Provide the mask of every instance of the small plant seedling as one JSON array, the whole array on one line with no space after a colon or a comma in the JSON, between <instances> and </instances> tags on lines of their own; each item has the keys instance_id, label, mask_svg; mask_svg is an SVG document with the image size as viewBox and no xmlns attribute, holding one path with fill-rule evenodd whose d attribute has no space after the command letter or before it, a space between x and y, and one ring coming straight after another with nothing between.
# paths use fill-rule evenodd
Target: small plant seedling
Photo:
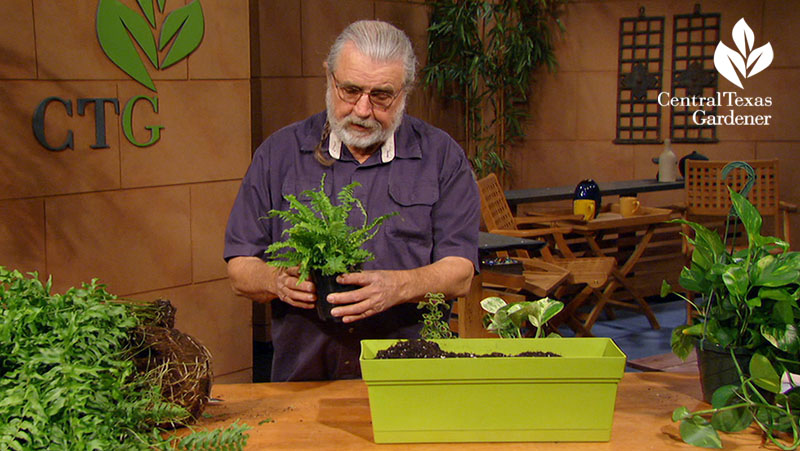
<instances>
[{"instance_id":1,"label":"small plant seedling","mask_svg":"<svg viewBox=\"0 0 800 451\"><path fill-rule=\"evenodd\" d=\"M449 308L444 298L444 293L427 293L425 296L426 301L420 302L417 308L420 309L426 308L427 312L423 313L423 327L420 334L423 339L445 339L452 338L453 334L446 321L443 320L443 313L442 308Z\"/></svg>"},{"instance_id":2,"label":"small plant seedling","mask_svg":"<svg viewBox=\"0 0 800 451\"><path fill-rule=\"evenodd\" d=\"M562 310L564 306L562 302L545 297L535 301L529 301L507 304L501 297L487 297L481 301L481 307L488 312L483 319L484 326L488 331L496 333L502 338L521 338L523 334L523 326L527 320L536 330L534 338L541 338L546 324ZM559 336L554 333L548 336Z\"/></svg>"}]
</instances>

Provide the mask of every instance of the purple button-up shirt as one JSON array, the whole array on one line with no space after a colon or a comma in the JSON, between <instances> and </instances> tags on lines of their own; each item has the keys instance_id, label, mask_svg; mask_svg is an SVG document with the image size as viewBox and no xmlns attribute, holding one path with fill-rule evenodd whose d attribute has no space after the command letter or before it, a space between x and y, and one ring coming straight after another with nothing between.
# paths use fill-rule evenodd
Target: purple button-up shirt
<instances>
[{"instance_id":1,"label":"purple button-up shirt","mask_svg":"<svg viewBox=\"0 0 800 451\"><path fill-rule=\"evenodd\" d=\"M253 256L263 257L268 244L285 239L280 234L291 225L278 218L263 218L270 209L288 210L288 202L283 197L310 189L318 189L322 175L326 173L325 190L329 196L336 194L345 186L355 181L361 183L354 193L363 203L370 219L395 211L400 215L389 218L365 247L375 255L375 259L364 264L364 269L411 269L430 264L448 256L468 258L476 268L480 204L472 171L462 149L445 132L408 115L394 134L394 152L377 152L360 164L342 144L340 152L331 152L337 159L331 167L322 166L314 158L314 149L319 143L326 114L321 113L277 131L260 145L246 174L231 213L226 232L224 257ZM273 380L313 380L361 377L358 361L360 339L368 338L418 338L421 315L415 304L402 304L364 320L349 324L325 323L318 320L315 311L295 308L275 300L272 304ZM364 221L359 211L352 210L351 225L358 226Z\"/></svg>"}]
</instances>

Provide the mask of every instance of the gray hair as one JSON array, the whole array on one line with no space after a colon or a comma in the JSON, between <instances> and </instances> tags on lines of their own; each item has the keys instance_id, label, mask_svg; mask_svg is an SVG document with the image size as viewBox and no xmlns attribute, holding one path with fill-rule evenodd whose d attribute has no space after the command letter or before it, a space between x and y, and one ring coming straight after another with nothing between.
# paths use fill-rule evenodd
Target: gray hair
<instances>
[{"instance_id":1,"label":"gray hair","mask_svg":"<svg viewBox=\"0 0 800 451\"><path fill-rule=\"evenodd\" d=\"M361 20L351 24L337 37L330 50L327 60L328 67L331 72L335 71L338 58L345 44L349 42L354 44L360 52L376 61L382 62L397 61L402 61L404 65L405 75L404 85L408 88L412 87L415 80L417 61L412 45L407 35L401 30L386 22L375 20Z\"/></svg>"}]
</instances>

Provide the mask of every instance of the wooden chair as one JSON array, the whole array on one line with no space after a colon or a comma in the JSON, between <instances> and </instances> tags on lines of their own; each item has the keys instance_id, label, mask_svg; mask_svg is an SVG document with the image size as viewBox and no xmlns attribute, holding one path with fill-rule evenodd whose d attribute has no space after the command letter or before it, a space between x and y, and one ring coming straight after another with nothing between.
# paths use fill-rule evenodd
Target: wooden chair
<instances>
[{"instance_id":1,"label":"wooden chair","mask_svg":"<svg viewBox=\"0 0 800 451\"><path fill-rule=\"evenodd\" d=\"M732 210L728 186L740 193L748 181L748 175L745 169L735 167L723 180L722 175L723 169L730 161L714 161L686 160L683 215L685 219L696 219L719 222L724 220ZM778 159L771 160L744 161L753 168L755 175L754 182L747 196L748 200L756 207L763 217L772 217L774 234L790 243L790 213L797 212L797 206L781 201L779 193Z\"/></svg>"},{"instance_id":2,"label":"wooden chair","mask_svg":"<svg viewBox=\"0 0 800 451\"><path fill-rule=\"evenodd\" d=\"M611 257L574 257L563 236L571 230L567 227L555 227L549 224L553 218L529 217L513 217L501 186L494 173L478 181L481 203L481 214L483 222L488 232L520 237L546 239L550 244L543 248L541 258L532 258L524 251L517 251L514 257L527 265L535 265L543 263L561 268L568 272L567 281L569 285L581 287L579 291L567 304L560 319L565 322L579 335L591 335L591 329L599 314L611 300L603 293L603 289L607 284L617 262ZM593 311L586 319L581 320L578 315L578 309L591 299L596 302ZM519 229L520 224L535 227L528 229ZM553 251L562 253L557 256ZM558 286L551 288L562 288Z\"/></svg>"}]
</instances>

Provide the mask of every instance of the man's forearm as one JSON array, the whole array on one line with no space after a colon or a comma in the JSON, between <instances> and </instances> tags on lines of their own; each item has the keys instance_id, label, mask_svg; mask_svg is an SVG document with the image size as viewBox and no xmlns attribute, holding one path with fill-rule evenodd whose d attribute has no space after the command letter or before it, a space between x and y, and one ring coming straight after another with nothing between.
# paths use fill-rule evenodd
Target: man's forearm
<instances>
[{"instance_id":1,"label":"man's forearm","mask_svg":"<svg viewBox=\"0 0 800 451\"><path fill-rule=\"evenodd\" d=\"M228 274L232 288L237 295L243 296L259 302L266 302L276 297L276 278L278 269L266 263L257 257L235 257L228 261L227 268Z\"/></svg>"},{"instance_id":2,"label":"man's forearm","mask_svg":"<svg viewBox=\"0 0 800 451\"><path fill-rule=\"evenodd\" d=\"M402 297L405 302L422 300L427 293L443 293L449 299L467 295L474 272L474 265L467 259L459 257L445 257L435 263L411 270L405 271L404 277L405 281L402 285Z\"/></svg>"}]
</instances>

